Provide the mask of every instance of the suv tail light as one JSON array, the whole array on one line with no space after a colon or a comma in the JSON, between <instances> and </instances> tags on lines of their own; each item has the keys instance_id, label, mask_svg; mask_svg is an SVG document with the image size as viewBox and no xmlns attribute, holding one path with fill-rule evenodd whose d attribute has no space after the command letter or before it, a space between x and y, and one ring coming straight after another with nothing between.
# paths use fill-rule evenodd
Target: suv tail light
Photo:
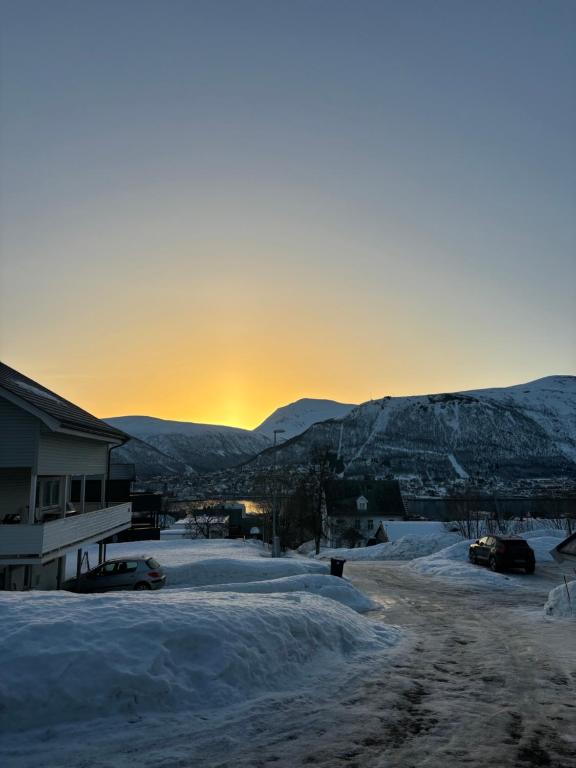
<instances>
[{"instance_id":1,"label":"suv tail light","mask_svg":"<svg viewBox=\"0 0 576 768\"><path fill-rule=\"evenodd\" d=\"M147 573L147 575L152 578L161 578L162 574L160 572L156 571L152 571Z\"/></svg>"}]
</instances>

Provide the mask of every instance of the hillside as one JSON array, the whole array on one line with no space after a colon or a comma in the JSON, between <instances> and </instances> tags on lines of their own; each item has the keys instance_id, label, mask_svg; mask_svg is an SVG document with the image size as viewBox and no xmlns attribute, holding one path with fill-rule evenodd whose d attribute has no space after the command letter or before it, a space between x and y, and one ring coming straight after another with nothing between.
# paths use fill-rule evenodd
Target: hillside
<instances>
[{"instance_id":1,"label":"hillside","mask_svg":"<svg viewBox=\"0 0 576 768\"><path fill-rule=\"evenodd\" d=\"M124 445L114 449L111 454L111 462L135 464L138 478L142 480L147 480L159 476L181 476L195 472L185 463L159 450L137 438L133 438Z\"/></svg>"},{"instance_id":2,"label":"hillside","mask_svg":"<svg viewBox=\"0 0 576 768\"><path fill-rule=\"evenodd\" d=\"M127 416L106 419L107 423L117 427L179 463L186 465L199 473L229 468L245 462L270 445L268 437L250 431L231 427L165 420L144 416ZM135 462L140 477L139 462Z\"/></svg>"},{"instance_id":3,"label":"hillside","mask_svg":"<svg viewBox=\"0 0 576 768\"><path fill-rule=\"evenodd\" d=\"M337 422L320 423L276 449L278 461L287 464L305 463L312 448L319 445L339 452L348 473L373 473L377 475L445 480L471 477L499 477L505 479L525 477L553 477L576 474L576 376L552 376L523 385L463 392L404 397L387 397L358 406ZM267 451L258 461L269 462L273 452Z\"/></svg>"}]
</instances>

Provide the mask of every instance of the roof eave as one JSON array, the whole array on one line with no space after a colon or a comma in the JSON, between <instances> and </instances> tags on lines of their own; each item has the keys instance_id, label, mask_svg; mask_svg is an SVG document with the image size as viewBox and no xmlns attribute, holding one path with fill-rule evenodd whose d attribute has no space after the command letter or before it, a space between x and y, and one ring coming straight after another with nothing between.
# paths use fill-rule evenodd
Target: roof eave
<instances>
[{"instance_id":1,"label":"roof eave","mask_svg":"<svg viewBox=\"0 0 576 768\"><path fill-rule=\"evenodd\" d=\"M119 431L115 434L104 431L91 430L87 428L77 427L66 422L62 422L47 414L27 401L4 388L0 386L0 395L13 404L37 418L45 424L51 431L75 436L79 436L111 443L117 446L127 443L131 436Z\"/></svg>"}]
</instances>

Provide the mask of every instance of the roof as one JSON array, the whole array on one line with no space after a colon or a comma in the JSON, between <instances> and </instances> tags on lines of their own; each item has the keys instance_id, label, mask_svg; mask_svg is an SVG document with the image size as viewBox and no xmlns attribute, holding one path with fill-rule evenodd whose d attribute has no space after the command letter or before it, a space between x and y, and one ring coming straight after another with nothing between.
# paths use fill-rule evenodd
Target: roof
<instances>
[{"instance_id":1,"label":"roof","mask_svg":"<svg viewBox=\"0 0 576 768\"><path fill-rule=\"evenodd\" d=\"M373 480L359 481L332 479L326 482L324 487L328 514L335 516L369 517L375 515L404 516L406 513L398 481L377 481ZM366 510L358 510L357 501L360 496L364 496L368 502Z\"/></svg>"},{"instance_id":2,"label":"roof","mask_svg":"<svg viewBox=\"0 0 576 768\"><path fill-rule=\"evenodd\" d=\"M576 558L576 532L574 532L565 539L558 544L553 552L553 557L555 552L564 557Z\"/></svg>"},{"instance_id":3,"label":"roof","mask_svg":"<svg viewBox=\"0 0 576 768\"><path fill-rule=\"evenodd\" d=\"M71 430L105 438L107 437L116 441L125 442L130 439L127 434L101 420L38 383L6 365L0 362L0 394L4 392L16 397L25 406L29 406L30 410L38 412L57 422L57 429Z\"/></svg>"}]
</instances>

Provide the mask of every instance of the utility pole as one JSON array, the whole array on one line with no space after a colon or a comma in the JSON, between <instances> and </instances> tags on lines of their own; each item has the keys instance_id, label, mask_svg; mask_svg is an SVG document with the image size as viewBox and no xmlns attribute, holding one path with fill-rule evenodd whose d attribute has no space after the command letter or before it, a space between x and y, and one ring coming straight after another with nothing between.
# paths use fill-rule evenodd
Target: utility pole
<instances>
[{"instance_id":1,"label":"utility pole","mask_svg":"<svg viewBox=\"0 0 576 768\"><path fill-rule=\"evenodd\" d=\"M272 527L272 557L280 557L280 540L277 534L277 521L279 501L278 486L278 471L276 451L277 439L277 435L286 431L283 429L274 429L273 433L274 435L273 445L274 449L274 463L273 467L274 481L274 495L273 504Z\"/></svg>"}]
</instances>

